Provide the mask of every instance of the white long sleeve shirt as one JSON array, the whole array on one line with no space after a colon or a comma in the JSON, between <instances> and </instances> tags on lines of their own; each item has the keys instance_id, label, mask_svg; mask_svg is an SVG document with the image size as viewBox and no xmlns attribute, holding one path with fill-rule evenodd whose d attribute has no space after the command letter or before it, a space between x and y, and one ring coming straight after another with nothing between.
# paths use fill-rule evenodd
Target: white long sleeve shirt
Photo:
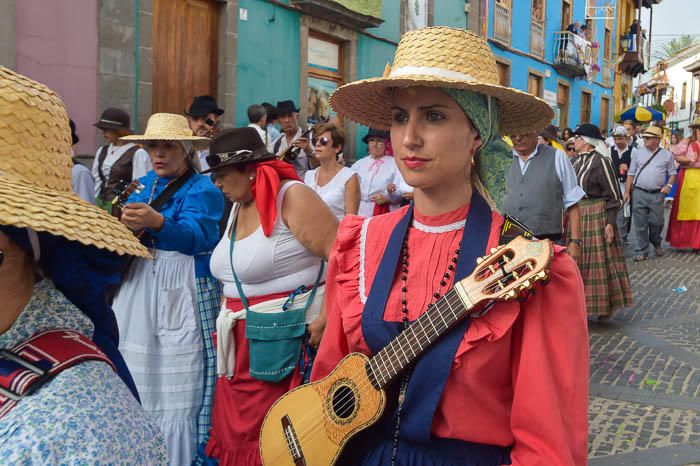
<instances>
[{"instance_id":1,"label":"white long sleeve shirt","mask_svg":"<svg viewBox=\"0 0 700 466\"><path fill-rule=\"evenodd\" d=\"M152 168L150 158L147 151L141 148L134 155L132 162L132 179L137 179L146 175ZM128 143L121 146L114 146L112 143L108 148L108 152L102 167L102 172L105 178L108 179L112 167L126 151L136 144ZM96 152L92 170L92 174L95 181L95 197L99 194L102 186L102 182L98 172L99 168L99 157L102 147L99 147Z\"/></svg>"},{"instance_id":2,"label":"white long sleeve shirt","mask_svg":"<svg viewBox=\"0 0 700 466\"><path fill-rule=\"evenodd\" d=\"M377 160L369 156L359 160L352 165L351 169L358 174L360 183L360 203L358 215L367 217L371 217L376 203L371 198L379 193L389 198L391 204L390 209L393 210L400 205L402 193L400 188L404 183L394 160L391 156L386 155ZM392 182L398 188L393 193L389 194L386 187Z\"/></svg>"}]
</instances>

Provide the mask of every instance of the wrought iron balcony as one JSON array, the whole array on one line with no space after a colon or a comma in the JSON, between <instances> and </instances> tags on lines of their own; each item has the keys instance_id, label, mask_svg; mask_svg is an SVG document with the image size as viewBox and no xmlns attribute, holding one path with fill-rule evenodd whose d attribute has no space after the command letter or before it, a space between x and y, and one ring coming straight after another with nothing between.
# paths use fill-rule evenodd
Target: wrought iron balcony
<instances>
[{"instance_id":1,"label":"wrought iron balcony","mask_svg":"<svg viewBox=\"0 0 700 466\"><path fill-rule=\"evenodd\" d=\"M585 77L587 76L591 60L591 44L585 39L573 33L566 31L555 32L555 41L554 46L555 56L553 62L554 68L561 74L570 78Z\"/></svg>"}]
</instances>

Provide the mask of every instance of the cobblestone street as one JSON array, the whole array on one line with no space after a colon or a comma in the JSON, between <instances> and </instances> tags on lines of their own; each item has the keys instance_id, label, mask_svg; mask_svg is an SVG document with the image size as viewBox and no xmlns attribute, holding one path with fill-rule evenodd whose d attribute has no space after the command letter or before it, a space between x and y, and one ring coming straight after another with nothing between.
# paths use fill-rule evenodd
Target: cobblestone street
<instances>
[{"instance_id":1,"label":"cobblestone street","mask_svg":"<svg viewBox=\"0 0 700 466\"><path fill-rule=\"evenodd\" d=\"M626 245L630 277L634 293L634 307L619 311L611 321L604 323L591 322L589 326L591 354L589 421L589 466L643 465L656 466L700 465L700 254L669 249L663 258L651 256L649 261L638 264L631 262L634 242L630 244ZM677 292L672 289L685 286L688 292Z\"/></svg>"}]
</instances>

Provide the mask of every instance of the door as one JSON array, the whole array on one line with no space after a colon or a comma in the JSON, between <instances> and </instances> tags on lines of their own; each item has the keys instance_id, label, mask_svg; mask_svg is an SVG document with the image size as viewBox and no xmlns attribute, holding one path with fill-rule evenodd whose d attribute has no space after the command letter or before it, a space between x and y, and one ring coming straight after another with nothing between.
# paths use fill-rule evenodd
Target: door
<instances>
[{"instance_id":1,"label":"door","mask_svg":"<svg viewBox=\"0 0 700 466\"><path fill-rule=\"evenodd\" d=\"M196 95L211 95L217 98L219 8L215 0L153 0L153 48L152 52L153 92L152 111L182 114Z\"/></svg>"},{"instance_id":2,"label":"door","mask_svg":"<svg viewBox=\"0 0 700 466\"><path fill-rule=\"evenodd\" d=\"M607 136L609 129L610 123L610 101L607 97L603 96L601 100L601 115L600 122L601 120L600 128L603 136Z\"/></svg>"},{"instance_id":3,"label":"door","mask_svg":"<svg viewBox=\"0 0 700 466\"><path fill-rule=\"evenodd\" d=\"M569 123L569 111L570 91L568 86L559 82L557 92L557 104L559 111L559 125L562 129L568 127Z\"/></svg>"}]
</instances>

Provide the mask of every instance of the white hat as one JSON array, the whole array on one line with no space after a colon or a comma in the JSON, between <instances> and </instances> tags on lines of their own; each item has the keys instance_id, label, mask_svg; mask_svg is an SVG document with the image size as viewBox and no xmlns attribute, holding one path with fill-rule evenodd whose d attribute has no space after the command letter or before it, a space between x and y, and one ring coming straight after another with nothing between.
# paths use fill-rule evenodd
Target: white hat
<instances>
[{"instance_id":1,"label":"white hat","mask_svg":"<svg viewBox=\"0 0 700 466\"><path fill-rule=\"evenodd\" d=\"M627 129L623 126L619 125L621 126L614 127L616 128L613 130L613 136L627 136Z\"/></svg>"}]
</instances>

